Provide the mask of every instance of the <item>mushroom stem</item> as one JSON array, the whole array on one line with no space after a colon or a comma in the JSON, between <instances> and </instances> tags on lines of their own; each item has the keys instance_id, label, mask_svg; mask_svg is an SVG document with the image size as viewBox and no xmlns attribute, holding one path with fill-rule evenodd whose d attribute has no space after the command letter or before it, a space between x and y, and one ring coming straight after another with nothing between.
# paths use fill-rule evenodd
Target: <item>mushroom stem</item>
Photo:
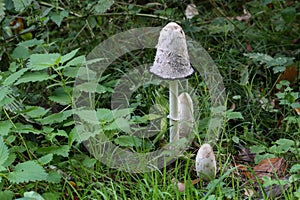
<instances>
[{"instance_id":1,"label":"mushroom stem","mask_svg":"<svg viewBox=\"0 0 300 200\"><path fill-rule=\"evenodd\" d=\"M169 116L170 122L169 120L170 126L170 142L174 141L179 140L178 125L178 82L177 80L173 80L169 82Z\"/></svg>"}]
</instances>

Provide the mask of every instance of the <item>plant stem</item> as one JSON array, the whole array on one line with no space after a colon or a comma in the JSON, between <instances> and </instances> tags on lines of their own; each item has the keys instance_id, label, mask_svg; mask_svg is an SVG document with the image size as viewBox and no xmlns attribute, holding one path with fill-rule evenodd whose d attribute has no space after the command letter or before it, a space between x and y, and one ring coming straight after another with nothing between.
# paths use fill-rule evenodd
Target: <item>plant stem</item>
<instances>
[{"instance_id":1,"label":"plant stem","mask_svg":"<svg viewBox=\"0 0 300 200\"><path fill-rule=\"evenodd\" d=\"M170 122L169 120L170 126L170 142L174 141L179 140L178 127L178 82L177 80L173 80L169 82L169 116Z\"/></svg>"}]
</instances>

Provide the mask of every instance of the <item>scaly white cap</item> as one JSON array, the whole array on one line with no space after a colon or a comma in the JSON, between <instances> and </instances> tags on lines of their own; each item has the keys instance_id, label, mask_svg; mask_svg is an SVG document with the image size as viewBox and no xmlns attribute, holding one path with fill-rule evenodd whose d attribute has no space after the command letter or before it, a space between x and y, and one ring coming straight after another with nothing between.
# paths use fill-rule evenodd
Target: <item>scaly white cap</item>
<instances>
[{"instance_id":1,"label":"scaly white cap","mask_svg":"<svg viewBox=\"0 0 300 200\"><path fill-rule=\"evenodd\" d=\"M171 79L171 80L184 78L192 74L194 71L190 64L188 52L187 47L185 34L181 27L176 23L170 22L161 30L157 46L157 50L154 63L150 68L150 72L164 79Z\"/></svg>"}]
</instances>

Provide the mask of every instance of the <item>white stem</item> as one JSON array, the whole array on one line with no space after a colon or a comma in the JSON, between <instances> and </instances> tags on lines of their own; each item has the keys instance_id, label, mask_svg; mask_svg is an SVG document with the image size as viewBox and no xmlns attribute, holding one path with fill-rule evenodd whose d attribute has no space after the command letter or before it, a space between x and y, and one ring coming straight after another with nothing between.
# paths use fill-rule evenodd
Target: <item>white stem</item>
<instances>
[{"instance_id":1,"label":"white stem","mask_svg":"<svg viewBox=\"0 0 300 200\"><path fill-rule=\"evenodd\" d=\"M169 120L170 126L170 142L172 142L178 140L179 140L178 127L178 81L176 80L174 80L169 82L169 109L170 115L169 113L170 122Z\"/></svg>"}]
</instances>

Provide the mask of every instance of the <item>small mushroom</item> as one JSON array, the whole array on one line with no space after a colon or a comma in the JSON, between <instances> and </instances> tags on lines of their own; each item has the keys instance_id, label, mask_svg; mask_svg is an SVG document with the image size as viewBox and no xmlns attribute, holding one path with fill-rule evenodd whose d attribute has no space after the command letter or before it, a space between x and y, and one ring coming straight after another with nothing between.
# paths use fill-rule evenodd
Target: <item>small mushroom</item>
<instances>
[{"instance_id":1,"label":"small mushroom","mask_svg":"<svg viewBox=\"0 0 300 200\"><path fill-rule=\"evenodd\" d=\"M203 178L203 180L209 181L215 177L216 175L216 161L214 153L212 148L211 145L207 144L203 144L200 148L197 153L196 160L196 169L197 175Z\"/></svg>"},{"instance_id":2,"label":"small mushroom","mask_svg":"<svg viewBox=\"0 0 300 200\"><path fill-rule=\"evenodd\" d=\"M179 135L179 139L185 137L183 138L188 138L188 137L192 130L194 121L193 112L193 103L191 98L189 94L185 92L183 93L181 93L178 98L178 112L179 118L178 125Z\"/></svg>"},{"instance_id":3,"label":"small mushroom","mask_svg":"<svg viewBox=\"0 0 300 200\"><path fill-rule=\"evenodd\" d=\"M178 83L177 79L181 79L191 75L194 71L190 64L187 48L186 40L185 35L181 27L177 24L173 22L170 22L161 30L157 46L157 50L154 63L150 68L150 72L160 77L160 78L170 80L169 85L169 105L170 111L169 115L170 123L170 142L174 141L178 136Z\"/></svg>"}]
</instances>

